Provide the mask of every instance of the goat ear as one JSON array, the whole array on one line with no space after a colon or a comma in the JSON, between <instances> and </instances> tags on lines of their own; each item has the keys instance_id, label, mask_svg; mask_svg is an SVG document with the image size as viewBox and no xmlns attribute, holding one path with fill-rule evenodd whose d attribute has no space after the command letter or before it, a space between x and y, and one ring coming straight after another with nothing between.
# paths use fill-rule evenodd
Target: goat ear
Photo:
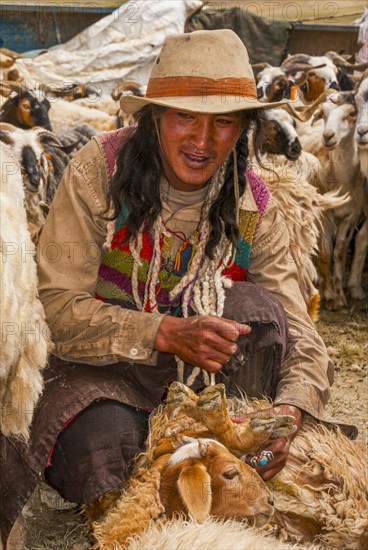
<instances>
[{"instance_id":1,"label":"goat ear","mask_svg":"<svg viewBox=\"0 0 368 550\"><path fill-rule=\"evenodd\" d=\"M184 467L181 471L177 483L180 496L189 514L193 516L198 521L203 521L209 516L212 504L211 479L204 465L199 462L195 462L193 465Z\"/></svg>"}]
</instances>

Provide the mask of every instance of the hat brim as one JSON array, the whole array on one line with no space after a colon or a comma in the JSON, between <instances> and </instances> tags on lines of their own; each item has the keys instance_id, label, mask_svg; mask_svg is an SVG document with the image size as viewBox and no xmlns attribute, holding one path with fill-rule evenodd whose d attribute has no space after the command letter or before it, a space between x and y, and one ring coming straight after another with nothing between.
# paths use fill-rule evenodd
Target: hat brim
<instances>
[{"instance_id":1,"label":"hat brim","mask_svg":"<svg viewBox=\"0 0 368 550\"><path fill-rule=\"evenodd\" d=\"M121 97L120 102L121 109L127 114L134 114L145 106L151 104L160 106L197 112L218 114L245 110L264 108L263 109L275 108L291 102L285 99L284 101L263 103L253 98L235 95L220 95L169 97L165 97L149 98L129 95Z\"/></svg>"}]
</instances>

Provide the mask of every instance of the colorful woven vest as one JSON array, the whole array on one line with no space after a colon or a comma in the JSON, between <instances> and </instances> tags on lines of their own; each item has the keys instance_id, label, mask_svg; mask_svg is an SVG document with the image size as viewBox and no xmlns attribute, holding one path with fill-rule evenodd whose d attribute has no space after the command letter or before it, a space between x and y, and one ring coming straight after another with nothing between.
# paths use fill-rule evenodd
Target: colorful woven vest
<instances>
[{"instance_id":1,"label":"colorful woven vest","mask_svg":"<svg viewBox=\"0 0 368 550\"><path fill-rule=\"evenodd\" d=\"M122 203L122 209L115 225L115 230L110 249L105 254L100 265L96 290L96 298L103 300L112 299L123 300L134 305L131 280L133 261L128 242L124 242L127 228L128 210ZM223 274L235 281L245 281L254 237L269 200L269 191L263 180L247 168L246 173L258 211L254 212L240 209L239 216L239 229L240 235L235 260L232 265L224 270ZM180 297L173 302L169 298L169 293L176 286L185 271L181 265L181 271L175 270L174 266L167 267L163 265L156 285L156 301L159 306L176 308L180 306ZM116 156L121 146L131 135L134 130L133 128L125 128L112 132L104 133L97 136L105 155L109 178L111 178L114 170ZM143 299L146 280L153 249L153 238L149 230L143 232L143 244L140 257L141 265L138 270L138 290L142 301ZM184 248L182 255L187 268L191 254ZM150 312L150 304L144 304L146 310ZM162 240L161 249L164 245Z\"/></svg>"}]
</instances>

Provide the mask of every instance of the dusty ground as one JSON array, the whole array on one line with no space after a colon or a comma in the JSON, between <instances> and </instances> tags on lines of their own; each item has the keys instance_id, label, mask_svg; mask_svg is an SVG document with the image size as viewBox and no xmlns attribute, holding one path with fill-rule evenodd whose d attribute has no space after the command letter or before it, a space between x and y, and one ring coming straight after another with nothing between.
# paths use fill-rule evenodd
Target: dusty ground
<instances>
[{"instance_id":1,"label":"dusty ground","mask_svg":"<svg viewBox=\"0 0 368 550\"><path fill-rule=\"evenodd\" d=\"M317 329L324 339L335 365L335 381L329 406L329 412L337 418L356 424L360 430L359 438L368 444L368 300L363 301L351 301L348 308L337 312L321 311ZM83 523L83 519L76 509L57 511L53 508L55 503L60 507L64 504L59 497L45 485L41 484L32 496L23 513L23 521L25 525L25 542L20 536L8 550L88 550L92 542ZM368 291L368 270L365 274L365 287Z\"/></svg>"}]
</instances>

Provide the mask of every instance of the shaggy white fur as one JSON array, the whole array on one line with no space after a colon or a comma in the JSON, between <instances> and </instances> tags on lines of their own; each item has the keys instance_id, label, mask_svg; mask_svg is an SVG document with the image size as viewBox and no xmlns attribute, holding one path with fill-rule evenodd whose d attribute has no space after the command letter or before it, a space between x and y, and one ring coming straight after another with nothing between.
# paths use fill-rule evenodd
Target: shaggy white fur
<instances>
[{"instance_id":1,"label":"shaggy white fur","mask_svg":"<svg viewBox=\"0 0 368 550\"><path fill-rule=\"evenodd\" d=\"M298 160L292 161L286 159L283 155L269 154L262 155L261 160L263 167L255 164L253 168L257 173L267 184L288 228L290 236L291 253L298 268L299 284L311 318L315 321L319 297L319 292L316 286L318 275L312 258L318 258L321 240L323 216L326 211L344 205L349 199L348 195L341 196L337 190L322 194L319 190L325 177L325 172L317 157L310 153L303 151Z\"/></svg>"},{"instance_id":2,"label":"shaggy white fur","mask_svg":"<svg viewBox=\"0 0 368 550\"><path fill-rule=\"evenodd\" d=\"M1 259L0 264L1 322L0 377L0 429L5 435L12 434L27 438L28 430L32 417L35 404L43 389L41 370L46 366L49 343L49 334L42 305L38 298L35 256L35 247L31 240L28 230L24 202L25 198L20 166L15 159L8 146L0 142L1 171L0 210Z\"/></svg>"},{"instance_id":3,"label":"shaggy white fur","mask_svg":"<svg viewBox=\"0 0 368 550\"><path fill-rule=\"evenodd\" d=\"M81 105L78 100L71 102L61 99L52 102L49 114L50 121L54 132L64 130L67 128L73 128L77 125L83 123L87 123L93 126L100 131L111 131L117 129L117 123L116 116L108 113L101 109L97 101L94 105L92 101L90 106L86 107L86 101ZM119 106L117 104L116 112Z\"/></svg>"},{"instance_id":4,"label":"shaggy white fur","mask_svg":"<svg viewBox=\"0 0 368 550\"><path fill-rule=\"evenodd\" d=\"M202 523L198 523L193 520L187 521L181 517L166 523L152 523L151 527L141 534L128 540L127 550L190 550L260 550L317 550L318 546L299 545L289 544L268 536L266 528L261 532L253 529L246 524L232 520L217 520L211 517Z\"/></svg>"}]
</instances>

